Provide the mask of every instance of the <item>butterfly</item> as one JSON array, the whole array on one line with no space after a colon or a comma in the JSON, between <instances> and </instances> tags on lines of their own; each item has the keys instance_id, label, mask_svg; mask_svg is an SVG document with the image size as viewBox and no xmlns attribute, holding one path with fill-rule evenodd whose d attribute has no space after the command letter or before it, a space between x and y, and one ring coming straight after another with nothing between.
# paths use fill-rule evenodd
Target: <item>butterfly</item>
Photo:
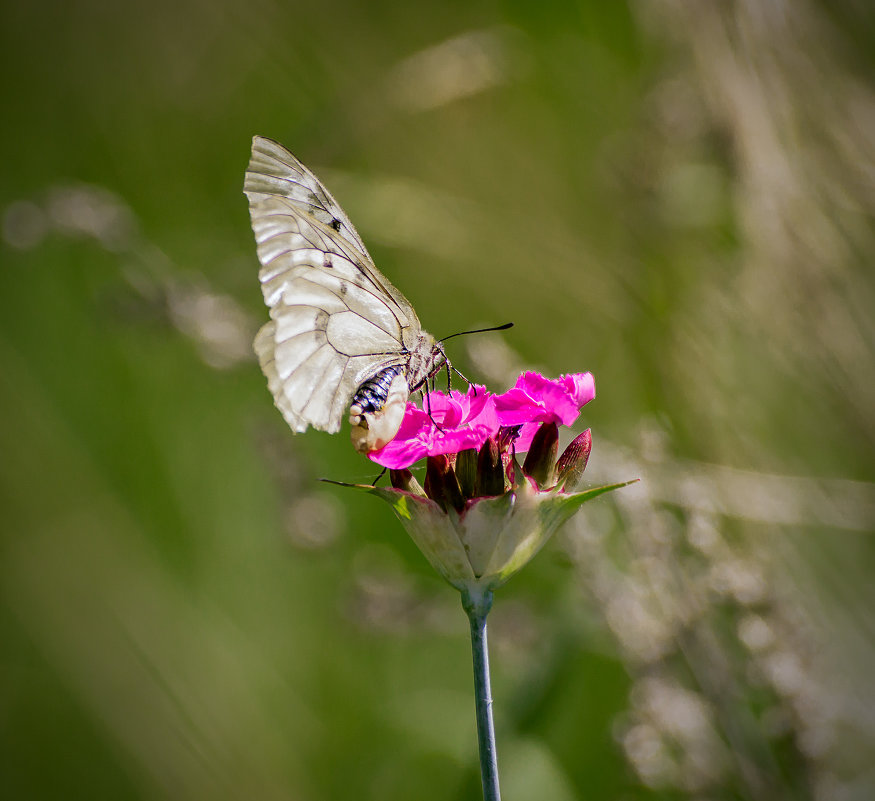
<instances>
[{"instance_id":1,"label":"butterfly","mask_svg":"<svg viewBox=\"0 0 875 801\"><path fill-rule=\"evenodd\" d=\"M279 143L256 135L244 183L260 264L259 280L271 319L258 332L253 346L277 407L295 433L311 427L336 434L348 407L355 449L365 453L381 448L395 436L402 422L409 394L420 389L448 362L440 342L423 330L411 303L380 273L348 217L314 174Z\"/></svg>"}]
</instances>

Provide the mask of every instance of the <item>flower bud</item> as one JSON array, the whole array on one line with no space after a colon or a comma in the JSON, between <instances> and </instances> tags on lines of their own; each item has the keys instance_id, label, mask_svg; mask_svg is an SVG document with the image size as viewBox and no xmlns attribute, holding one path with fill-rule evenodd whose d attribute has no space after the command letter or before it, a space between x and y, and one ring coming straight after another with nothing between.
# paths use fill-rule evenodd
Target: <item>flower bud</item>
<instances>
[{"instance_id":1,"label":"flower bud","mask_svg":"<svg viewBox=\"0 0 875 801\"><path fill-rule=\"evenodd\" d=\"M389 470L390 482L395 489L403 490L422 497L426 496L425 492L411 472L407 468L399 470Z\"/></svg>"},{"instance_id":2,"label":"flower bud","mask_svg":"<svg viewBox=\"0 0 875 801\"><path fill-rule=\"evenodd\" d=\"M464 506L464 499L454 470L447 456L443 455L428 456L426 468L425 491L428 497L434 500L446 511L452 508L460 512Z\"/></svg>"},{"instance_id":3,"label":"flower bud","mask_svg":"<svg viewBox=\"0 0 875 801\"><path fill-rule=\"evenodd\" d=\"M574 491L578 486L581 480L588 461L592 446L591 430L587 429L575 438L567 447L559 459L556 466L559 485L567 491Z\"/></svg>"},{"instance_id":4,"label":"flower bud","mask_svg":"<svg viewBox=\"0 0 875 801\"><path fill-rule=\"evenodd\" d=\"M477 473L478 451L472 448L460 451L456 456L455 467L455 472L463 497L468 498L475 496Z\"/></svg>"},{"instance_id":5,"label":"flower bud","mask_svg":"<svg viewBox=\"0 0 875 801\"><path fill-rule=\"evenodd\" d=\"M555 422L546 422L539 427L533 439L522 468L524 473L534 479L541 490L551 487L555 483L556 465L556 456L558 449L558 427Z\"/></svg>"},{"instance_id":6,"label":"flower bud","mask_svg":"<svg viewBox=\"0 0 875 801\"><path fill-rule=\"evenodd\" d=\"M505 471L498 444L494 438L490 438L483 444L478 455L475 494L477 496L493 496L503 494L505 487Z\"/></svg>"}]
</instances>

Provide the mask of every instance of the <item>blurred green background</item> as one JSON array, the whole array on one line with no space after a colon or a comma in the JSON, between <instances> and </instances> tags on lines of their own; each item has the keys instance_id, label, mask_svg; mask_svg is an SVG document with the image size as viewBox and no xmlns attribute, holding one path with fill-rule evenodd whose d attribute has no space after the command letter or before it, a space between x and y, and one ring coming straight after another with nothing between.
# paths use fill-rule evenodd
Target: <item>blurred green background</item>
<instances>
[{"instance_id":1,"label":"blurred green background","mask_svg":"<svg viewBox=\"0 0 875 801\"><path fill-rule=\"evenodd\" d=\"M318 483L318 478L371 481L376 471L352 451L346 434L292 436L274 408L249 346L264 311L242 182L253 133L278 139L318 173L355 223L379 266L413 302L434 335L513 319L512 331L453 343L452 360L466 373L503 391L521 367L595 373L599 395L581 420L593 429L592 483L642 477L641 484L590 504L498 597L490 624L500 765L506 799L872 799L873 747L875 445L875 235L875 15L865 2L540 2L136 2L4 3L0 6L3 178L0 187L0 520L0 737L3 796L19 799L478 799L479 791L466 621L454 592L435 577L388 510L374 499Z\"/></svg>"}]
</instances>

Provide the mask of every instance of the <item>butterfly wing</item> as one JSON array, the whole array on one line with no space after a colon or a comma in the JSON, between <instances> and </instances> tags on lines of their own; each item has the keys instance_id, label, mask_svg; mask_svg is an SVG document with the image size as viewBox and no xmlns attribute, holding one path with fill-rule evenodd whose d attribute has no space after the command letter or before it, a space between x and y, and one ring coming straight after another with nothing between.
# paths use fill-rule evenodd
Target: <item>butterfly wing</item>
<instances>
[{"instance_id":1,"label":"butterfly wing","mask_svg":"<svg viewBox=\"0 0 875 801\"><path fill-rule=\"evenodd\" d=\"M410 303L376 268L349 219L314 174L279 144L263 137L254 137L251 158L244 182L261 267L259 276L271 319L257 334L254 347L276 404L291 427L300 432L310 426L333 433L338 431L347 406L359 385L384 367L406 362L421 335L421 325Z\"/></svg>"}]
</instances>

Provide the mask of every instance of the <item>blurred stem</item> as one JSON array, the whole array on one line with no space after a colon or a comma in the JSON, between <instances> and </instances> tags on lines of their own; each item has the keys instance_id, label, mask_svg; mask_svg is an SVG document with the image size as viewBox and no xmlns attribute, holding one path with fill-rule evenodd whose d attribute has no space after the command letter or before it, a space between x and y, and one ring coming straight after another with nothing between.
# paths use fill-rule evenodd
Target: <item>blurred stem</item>
<instances>
[{"instance_id":1,"label":"blurred stem","mask_svg":"<svg viewBox=\"0 0 875 801\"><path fill-rule=\"evenodd\" d=\"M492 605L493 595L490 590L479 588L467 588L462 591L462 604L469 618L472 644L475 696L475 704L481 773L484 801L500 801L496 746L492 712L492 703L490 682L486 619Z\"/></svg>"}]
</instances>

